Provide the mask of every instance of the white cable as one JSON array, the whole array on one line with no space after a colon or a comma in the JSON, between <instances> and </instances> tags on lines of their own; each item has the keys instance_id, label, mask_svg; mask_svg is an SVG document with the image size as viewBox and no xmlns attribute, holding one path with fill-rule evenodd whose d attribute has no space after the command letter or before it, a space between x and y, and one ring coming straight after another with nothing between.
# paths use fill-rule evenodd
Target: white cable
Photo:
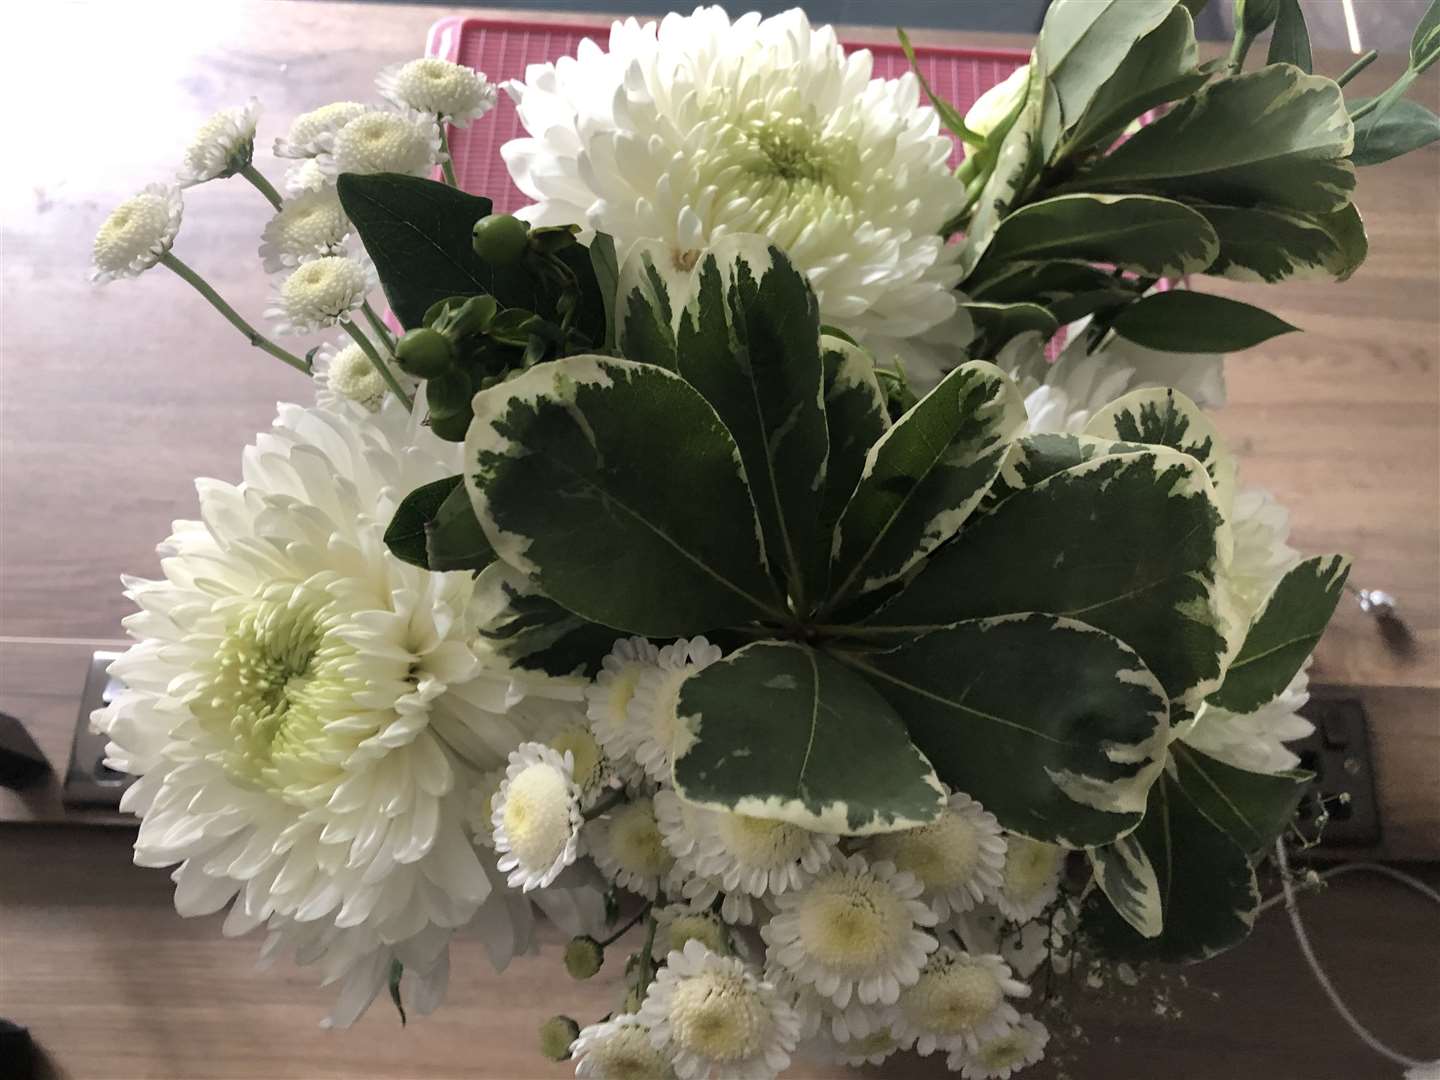
<instances>
[{"instance_id":1,"label":"white cable","mask_svg":"<svg viewBox=\"0 0 1440 1080\"><path fill-rule=\"evenodd\" d=\"M1341 998L1318 960L1299 914L1294 889L1291 883L1288 859L1282 840L1276 840L1276 847L1285 907L1300 948L1313 973L1335 1009L1362 1041L1378 1054L1395 1063L1414 1070L1429 1070L1440 1068L1440 1060L1428 1062L1409 1057L1389 1048L1360 1023ZM1355 868L1377 870L1414 888L1440 904L1440 895L1423 883L1400 872L1373 864L1357 864ZM1337 870L1329 876L1339 876Z\"/></svg>"}]
</instances>

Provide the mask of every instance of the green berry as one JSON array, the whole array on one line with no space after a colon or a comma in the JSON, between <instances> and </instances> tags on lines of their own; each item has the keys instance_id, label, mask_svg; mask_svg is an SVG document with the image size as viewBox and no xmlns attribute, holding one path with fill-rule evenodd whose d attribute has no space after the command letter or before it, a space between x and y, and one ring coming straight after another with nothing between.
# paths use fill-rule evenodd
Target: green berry
<instances>
[{"instance_id":1,"label":"green berry","mask_svg":"<svg viewBox=\"0 0 1440 1080\"><path fill-rule=\"evenodd\" d=\"M477 256L494 266L507 266L516 262L524 253L528 244L529 226L510 214L488 216L477 221L472 232L473 250Z\"/></svg>"},{"instance_id":2,"label":"green berry","mask_svg":"<svg viewBox=\"0 0 1440 1080\"><path fill-rule=\"evenodd\" d=\"M416 378L431 379L449 372L455 362L455 350L450 340L443 334L431 329L422 327L410 330L399 341L396 348L396 359L401 369Z\"/></svg>"},{"instance_id":3,"label":"green berry","mask_svg":"<svg viewBox=\"0 0 1440 1080\"><path fill-rule=\"evenodd\" d=\"M539 1029L541 1050L545 1057L554 1061L566 1061L570 1056L570 1047L578 1036L580 1029L578 1023L568 1016L556 1015L544 1022Z\"/></svg>"},{"instance_id":4,"label":"green berry","mask_svg":"<svg viewBox=\"0 0 1440 1080\"><path fill-rule=\"evenodd\" d=\"M473 395L469 378L463 371L454 370L431 379L425 385L426 401L431 413L443 415L469 414Z\"/></svg>"},{"instance_id":5,"label":"green berry","mask_svg":"<svg viewBox=\"0 0 1440 1080\"><path fill-rule=\"evenodd\" d=\"M565 949L564 958L565 967L570 975L577 980L589 979L600 970L604 959L604 949L594 937L586 936L573 937Z\"/></svg>"},{"instance_id":6,"label":"green berry","mask_svg":"<svg viewBox=\"0 0 1440 1080\"><path fill-rule=\"evenodd\" d=\"M460 443L465 440L470 423L473 417L470 412L451 414L438 414L431 412L430 417L430 426L433 433L438 437L447 441Z\"/></svg>"}]
</instances>

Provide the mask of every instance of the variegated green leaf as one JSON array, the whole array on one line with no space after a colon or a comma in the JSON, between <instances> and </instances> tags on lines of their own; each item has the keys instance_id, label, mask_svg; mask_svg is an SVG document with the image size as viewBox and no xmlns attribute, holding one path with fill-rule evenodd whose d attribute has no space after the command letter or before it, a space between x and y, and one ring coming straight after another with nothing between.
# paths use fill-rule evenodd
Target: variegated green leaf
<instances>
[{"instance_id":1,"label":"variegated green leaf","mask_svg":"<svg viewBox=\"0 0 1440 1080\"><path fill-rule=\"evenodd\" d=\"M1081 263L1051 262L1047 263L1012 263L1000 268L996 276L974 284L972 295L975 302L996 305L1041 305L1047 310L1057 326L1066 325L1098 310L1123 305L1136 297L1136 287L1125 279ZM966 305L979 328L981 320L972 305ZM1037 318L1031 329L1044 330L1045 323Z\"/></svg>"},{"instance_id":2,"label":"variegated green leaf","mask_svg":"<svg viewBox=\"0 0 1440 1080\"><path fill-rule=\"evenodd\" d=\"M543 593L584 619L647 636L676 636L766 618L784 620L784 608L769 575L756 514L734 441L710 405L681 377L657 366L598 356L577 356L542 364L474 397L474 417L466 439L466 482L477 517L498 557L532 578Z\"/></svg>"},{"instance_id":3,"label":"variegated green leaf","mask_svg":"<svg viewBox=\"0 0 1440 1080\"><path fill-rule=\"evenodd\" d=\"M1087 851L1097 886L1109 901L1114 911L1140 935L1147 938L1157 937L1163 929L1162 903L1157 875L1143 847L1133 833L1108 844Z\"/></svg>"},{"instance_id":4,"label":"variegated green leaf","mask_svg":"<svg viewBox=\"0 0 1440 1080\"><path fill-rule=\"evenodd\" d=\"M1320 214L1338 211L1348 203L1355 184L1354 169L1348 159L1353 143L1353 127L1338 87L1329 79L1306 75L1290 65L1273 65L1213 82L1128 139L1065 186L1072 191L1144 191L1166 196L1229 205L1273 205L1296 211Z\"/></svg>"},{"instance_id":5,"label":"variegated green leaf","mask_svg":"<svg viewBox=\"0 0 1440 1080\"><path fill-rule=\"evenodd\" d=\"M1149 277L1177 277L1203 270L1213 262L1220 248L1214 230L1200 213L1173 200L1143 195L1097 195L1078 193L1043 199L1016 210L1000 223L971 279L978 284L1011 261L1045 262L1071 260L1104 263Z\"/></svg>"},{"instance_id":6,"label":"variegated green leaf","mask_svg":"<svg viewBox=\"0 0 1440 1080\"><path fill-rule=\"evenodd\" d=\"M1211 222L1220 240L1219 256L1206 272L1236 280L1275 283L1286 279L1346 281L1368 256L1368 244L1364 224L1354 203L1332 214L1304 214L1271 207L1233 207L1198 204L1196 208Z\"/></svg>"},{"instance_id":7,"label":"variegated green leaf","mask_svg":"<svg viewBox=\"0 0 1440 1080\"><path fill-rule=\"evenodd\" d=\"M1224 660L1232 651L1217 584L1222 520L1208 476L1197 460L1166 448L1151 447L1141 452L1095 457L1022 489L974 520L915 576L897 598L868 621L899 633L923 633L956 620L1042 610L1084 621L1133 647L1182 711L1192 714L1221 681Z\"/></svg>"},{"instance_id":8,"label":"variegated green leaf","mask_svg":"<svg viewBox=\"0 0 1440 1080\"><path fill-rule=\"evenodd\" d=\"M1054 433L1041 433L1022 436L1012 444L1000 472L981 508L988 511L1019 490L1032 487L1051 476L1101 456L1145 451L1146 447L1140 444L1120 443L1090 436Z\"/></svg>"},{"instance_id":9,"label":"variegated green leaf","mask_svg":"<svg viewBox=\"0 0 1440 1080\"><path fill-rule=\"evenodd\" d=\"M1036 50L1037 59L1055 87L1065 128L1075 126L1098 90L1114 74L1141 39L1163 24L1178 0L1055 0L1046 13Z\"/></svg>"},{"instance_id":10,"label":"variegated green leaf","mask_svg":"<svg viewBox=\"0 0 1440 1080\"><path fill-rule=\"evenodd\" d=\"M1171 743L1171 753L1176 763L1177 773L1191 797L1206 816L1243 848L1253 855L1269 848L1293 821L1301 798L1314 777L1312 773L1296 770L1272 774L1251 772L1222 762L1183 742ZM1203 711L1199 723L1204 724Z\"/></svg>"},{"instance_id":11,"label":"variegated green leaf","mask_svg":"<svg viewBox=\"0 0 1440 1080\"><path fill-rule=\"evenodd\" d=\"M1242 646L1225 673L1223 683L1209 699L1211 703L1235 713L1246 714L1273 700L1283 691L1315 648L1337 605L1349 572L1350 560L1340 554L1310 558L1292 569L1279 581L1246 632Z\"/></svg>"},{"instance_id":12,"label":"variegated green leaf","mask_svg":"<svg viewBox=\"0 0 1440 1080\"><path fill-rule=\"evenodd\" d=\"M1009 444L1025 422L1024 403L1010 378L991 363L975 361L957 367L898 421L868 452L864 470L836 529L831 594L835 604L848 597L872 591L899 577L953 535L986 493L1001 464Z\"/></svg>"},{"instance_id":13,"label":"variegated green leaf","mask_svg":"<svg viewBox=\"0 0 1440 1080\"><path fill-rule=\"evenodd\" d=\"M678 694L674 776L678 792L690 802L830 833L865 835L917 826L935 819L946 795L925 757L914 747L890 705L861 677L823 653L794 642L764 641L751 644L687 678Z\"/></svg>"},{"instance_id":14,"label":"variegated green leaf","mask_svg":"<svg viewBox=\"0 0 1440 1080\"><path fill-rule=\"evenodd\" d=\"M828 447L817 301L808 284L783 253L761 236L738 235L724 238L702 253L694 270L676 332L678 372L707 399L734 438L755 498L770 560L785 577L795 608L803 614L824 590L828 559L820 538L820 520Z\"/></svg>"},{"instance_id":15,"label":"variegated green leaf","mask_svg":"<svg viewBox=\"0 0 1440 1080\"><path fill-rule=\"evenodd\" d=\"M1075 848L1109 843L1135 827L1144 811L1147 791L1161 769L1169 734L1165 691L1134 651L1116 638L1077 621L1042 613L961 622L923 635L889 652L856 654L848 659L892 703L914 741L946 783L975 797L1009 829L1037 839Z\"/></svg>"},{"instance_id":16,"label":"variegated green leaf","mask_svg":"<svg viewBox=\"0 0 1440 1080\"><path fill-rule=\"evenodd\" d=\"M826 417L829 442L829 454L820 516L822 552L828 563L834 528L862 473L868 452L892 426L884 395L877 381L872 358L858 344L827 334L821 340Z\"/></svg>"},{"instance_id":17,"label":"variegated green leaf","mask_svg":"<svg viewBox=\"0 0 1440 1080\"><path fill-rule=\"evenodd\" d=\"M537 589L534 583L513 568L497 560L481 573L475 583L475 598L471 614L480 636L489 641L500 656L517 668L558 676L594 676L617 638L622 636L618 631L589 622L560 606Z\"/></svg>"},{"instance_id":18,"label":"variegated green leaf","mask_svg":"<svg viewBox=\"0 0 1440 1080\"><path fill-rule=\"evenodd\" d=\"M689 272L675 266L673 252L669 245L654 241L640 241L633 246L620 267L615 304L618 349L626 358L675 370L677 366L674 321L689 291Z\"/></svg>"}]
</instances>

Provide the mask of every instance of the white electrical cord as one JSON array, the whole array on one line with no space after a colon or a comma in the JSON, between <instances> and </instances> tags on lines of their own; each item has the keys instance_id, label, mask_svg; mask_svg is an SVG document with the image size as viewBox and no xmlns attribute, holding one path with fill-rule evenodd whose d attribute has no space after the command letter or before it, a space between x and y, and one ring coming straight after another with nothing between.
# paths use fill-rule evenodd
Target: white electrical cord
<instances>
[{"instance_id":1,"label":"white electrical cord","mask_svg":"<svg viewBox=\"0 0 1440 1080\"><path fill-rule=\"evenodd\" d=\"M1301 951L1317 980L1335 1009L1362 1041L1378 1054L1395 1063L1407 1067L1406 1080L1430 1080L1440 1076L1440 1060L1425 1062L1392 1050L1364 1027L1345 1004L1319 962L1299 914L1294 887L1291 882L1287 854L1282 840L1277 840L1275 849L1280 870L1284 904ZM1389 867L1367 862L1334 868L1323 877L1334 877L1346 872L1365 870L1381 873L1410 887L1440 905L1440 894L1420 880ZM1273 898L1262 909L1275 903Z\"/></svg>"}]
</instances>

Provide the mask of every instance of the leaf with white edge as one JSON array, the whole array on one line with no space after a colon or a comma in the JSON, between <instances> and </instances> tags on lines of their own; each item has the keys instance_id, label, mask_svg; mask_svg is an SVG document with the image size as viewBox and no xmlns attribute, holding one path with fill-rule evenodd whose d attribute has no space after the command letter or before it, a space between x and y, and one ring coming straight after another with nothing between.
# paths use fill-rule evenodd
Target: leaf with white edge
<instances>
[{"instance_id":1,"label":"leaf with white edge","mask_svg":"<svg viewBox=\"0 0 1440 1080\"><path fill-rule=\"evenodd\" d=\"M1208 699L1210 703L1238 714L1250 713L1278 697L1313 651L1334 612L1348 575L1351 560L1339 554L1313 557L1293 568L1278 582L1246 632L1242 646L1227 670L1222 685Z\"/></svg>"},{"instance_id":2,"label":"leaf with white edge","mask_svg":"<svg viewBox=\"0 0 1440 1080\"><path fill-rule=\"evenodd\" d=\"M1315 775L1309 772L1296 770L1270 774L1241 769L1218 760L1178 740L1170 745L1179 778L1199 808L1238 844L1252 855L1268 849L1294 820L1300 801Z\"/></svg>"},{"instance_id":3,"label":"leaf with white edge","mask_svg":"<svg viewBox=\"0 0 1440 1080\"><path fill-rule=\"evenodd\" d=\"M1423 104L1409 99L1400 98L1383 110L1377 109L1355 122L1355 145L1351 160L1358 166L1371 166L1383 163L1428 145L1440 139L1440 118ZM1357 100L1350 103L1352 110L1364 102Z\"/></svg>"},{"instance_id":4,"label":"leaf with white edge","mask_svg":"<svg viewBox=\"0 0 1440 1080\"><path fill-rule=\"evenodd\" d=\"M958 620L1041 610L1085 622L1133 647L1175 703L1191 714L1221 682L1224 659L1233 652L1219 591L1221 517L1212 485L1202 465L1190 457L1167 448L1152 447L1140 452L1096 457L1015 493L989 512L972 520L957 538L934 556L898 597L867 622L869 626L915 635Z\"/></svg>"},{"instance_id":5,"label":"leaf with white edge","mask_svg":"<svg viewBox=\"0 0 1440 1080\"><path fill-rule=\"evenodd\" d=\"M677 375L657 366L598 356L577 356L536 365L517 377L476 395L466 443L466 482L477 517L498 557L534 579L539 590L584 619L648 637L682 636L759 619L785 619L784 607L771 582L755 511L735 443L704 397Z\"/></svg>"},{"instance_id":6,"label":"leaf with white edge","mask_svg":"<svg viewBox=\"0 0 1440 1080\"><path fill-rule=\"evenodd\" d=\"M1098 310L1122 305L1136 299L1136 287L1129 282L1097 268L1080 263L1053 262L1049 263L1013 263L1000 268L995 277L976 283L971 294L973 302L1002 307L1006 305L1044 306L1056 326L1066 325ZM978 331L984 329L981 314L975 311L973 304L967 304ZM1031 328L1043 332L1046 323L1036 317Z\"/></svg>"},{"instance_id":7,"label":"leaf with white edge","mask_svg":"<svg viewBox=\"0 0 1440 1080\"><path fill-rule=\"evenodd\" d=\"M496 561L477 576L471 614L479 635L513 667L554 676L594 677L617 638L624 636L618 631L586 621L540 592L533 582L507 564Z\"/></svg>"},{"instance_id":8,"label":"leaf with white edge","mask_svg":"<svg viewBox=\"0 0 1440 1080\"><path fill-rule=\"evenodd\" d=\"M495 561L495 555L476 517L467 491L461 481L452 488L433 516L426 522L424 540L428 569L437 572L464 570L481 571Z\"/></svg>"},{"instance_id":9,"label":"leaf with white edge","mask_svg":"<svg viewBox=\"0 0 1440 1080\"><path fill-rule=\"evenodd\" d=\"M740 234L722 238L699 256L676 331L678 372L709 402L735 440L756 502L769 559L783 574L796 610L805 613L824 590L829 555L819 540L828 446L817 300L806 280L781 250L760 236Z\"/></svg>"},{"instance_id":10,"label":"leaf with white edge","mask_svg":"<svg viewBox=\"0 0 1440 1080\"><path fill-rule=\"evenodd\" d=\"M1122 309L1112 322L1113 330L1136 344L1160 351L1191 353L1210 352L1226 353L1244 350L1286 333L1295 332L1298 328L1259 308L1224 297L1182 288L1149 295Z\"/></svg>"},{"instance_id":11,"label":"leaf with white edge","mask_svg":"<svg viewBox=\"0 0 1440 1080\"><path fill-rule=\"evenodd\" d=\"M1118 639L1077 621L1043 613L959 622L919 637L891 651L859 654L847 658L895 708L916 744L945 783L978 799L1006 828L1035 839L1077 848L1109 843L1135 827L1145 809L1147 791L1161 770L1170 729L1165 691L1134 651Z\"/></svg>"},{"instance_id":12,"label":"leaf with white edge","mask_svg":"<svg viewBox=\"0 0 1440 1080\"><path fill-rule=\"evenodd\" d=\"M617 325L617 348L626 359L653 364L673 371L677 366L674 320L689 290L689 273L676 267L670 246L657 241L640 241L633 245L620 268L616 289L615 314Z\"/></svg>"},{"instance_id":13,"label":"leaf with white edge","mask_svg":"<svg viewBox=\"0 0 1440 1080\"><path fill-rule=\"evenodd\" d=\"M1178 0L1055 0L1047 10L1036 48L1037 59L1055 87L1065 128L1074 127L1101 86L1116 72L1139 41L1164 23Z\"/></svg>"},{"instance_id":14,"label":"leaf with white edge","mask_svg":"<svg viewBox=\"0 0 1440 1080\"><path fill-rule=\"evenodd\" d=\"M1010 261L1044 262L1074 260L1102 263L1150 277L1178 277L1204 270L1215 258L1220 247L1213 228L1199 212L1172 200L1146 195L1097 195L1078 193L1044 199L1018 209L1001 222L972 278L978 283Z\"/></svg>"},{"instance_id":15,"label":"leaf with white edge","mask_svg":"<svg viewBox=\"0 0 1440 1080\"><path fill-rule=\"evenodd\" d=\"M761 641L749 645L685 679L677 698L674 778L678 792L690 802L764 819L787 822L814 831L863 836L915 827L935 819L946 796L927 759L914 747L895 712L866 680L824 653L793 642Z\"/></svg>"},{"instance_id":16,"label":"leaf with white edge","mask_svg":"<svg viewBox=\"0 0 1440 1080\"><path fill-rule=\"evenodd\" d=\"M397 507L383 536L384 542L393 555L403 561L424 569L429 569L426 545L426 527L452 492L463 487L463 477L458 474L420 486L409 492Z\"/></svg>"},{"instance_id":17,"label":"leaf with white edge","mask_svg":"<svg viewBox=\"0 0 1440 1080\"><path fill-rule=\"evenodd\" d=\"M1127 453L1144 452L1147 448L1141 444L1120 443L1089 436L1057 433L1040 433L1022 436L1013 443L997 478L982 505L982 511L991 511L1002 501L1022 489L1032 487L1051 476L1101 456Z\"/></svg>"},{"instance_id":18,"label":"leaf with white edge","mask_svg":"<svg viewBox=\"0 0 1440 1080\"><path fill-rule=\"evenodd\" d=\"M1279 7L1266 61L1271 64L1286 63L1293 65L1308 74L1313 71L1313 59L1310 41L1300 0L1279 0Z\"/></svg>"},{"instance_id":19,"label":"leaf with white edge","mask_svg":"<svg viewBox=\"0 0 1440 1080\"><path fill-rule=\"evenodd\" d=\"M956 532L984 496L1001 466L1009 444L1027 421L1023 401L1012 381L996 365L976 360L956 368L912 408L868 452L863 473L837 527L832 572L832 606L853 595L869 592L897 579Z\"/></svg>"},{"instance_id":20,"label":"leaf with white edge","mask_svg":"<svg viewBox=\"0 0 1440 1080\"><path fill-rule=\"evenodd\" d=\"M1093 848L1087 851L1096 884L1116 913L1145 938L1156 938L1164 927L1159 885L1155 870L1139 841L1131 834L1112 843Z\"/></svg>"},{"instance_id":21,"label":"leaf with white edge","mask_svg":"<svg viewBox=\"0 0 1440 1080\"><path fill-rule=\"evenodd\" d=\"M1348 204L1355 185L1354 168L1348 160L1353 144L1353 127L1338 86L1327 78L1306 75L1297 68L1281 64L1221 79L1187 98L1080 173L1064 189L1076 191L1144 191L1173 198L1231 205L1267 204L1310 213L1331 213Z\"/></svg>"},{"instance_id":22,"label":"leaf with white edge","mask_svg":"<svg viewBox=\"0 0 1440 1080\"><path fill-rule=\"evenodd\" d=\"M1289 279L1346 281L1368 255L1368 239L1357 207L1353 203L1338 212L1319 215L1298 213L1271 207L1235 207L1198 204L1194 207L1210 221L1220 240L1219 256L1205 273L1242 281L1274 283Z\"/></svg>"},{"instance_id":23,"label":"leaf with white edge","mask_svg":"<svg viewBox=\"0 0 1440 1080\"><path fill-rule=\"evenodd\" d=\"M865 350L852 342L826 334L821 340L825 409L829 442L829 455L820 515L819 538L828 563L834 528L862 473L868 452L890 428L891 424L885 398L876 378L873 360Z\"/></svg>"},{"instance_id":24,"label":"leaf with white edge","mask_svg":"<svg viewBox=\"0 0 1440 1080\"><path fill-rule=\"evenodd\" d=\"M1007 342L1023 333L1038 333L1048 339L1060 325L1054 314L1038 304L1024 302L1003 304L977 302L963 304L963 308L971 316L976 334L969 345L971 356L986 357L996 356Z\"/></svg>"}]
</instances>

